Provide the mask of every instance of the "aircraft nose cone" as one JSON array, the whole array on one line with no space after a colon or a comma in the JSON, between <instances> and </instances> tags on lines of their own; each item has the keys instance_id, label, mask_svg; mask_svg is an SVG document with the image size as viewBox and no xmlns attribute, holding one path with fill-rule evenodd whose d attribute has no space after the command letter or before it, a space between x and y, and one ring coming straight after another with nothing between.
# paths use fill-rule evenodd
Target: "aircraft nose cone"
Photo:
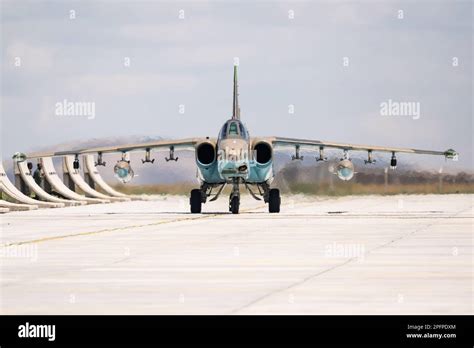
<instances>
[{"instance_id":1,"label":"aircraft nose cone","mask_svg":"<svg viewBox=\"0 0 474 348\"><path fill-rule=\"evenodd\" d=\"M235 149L231 149L227 151L227 157L228 161L234 161L234 162L238 160L239 152Z\"/></svg>"},{"instance_id":2,"label":"aircraft nose cone","mask_svg":"<svg viewBox=\"0 0 474 348\"><path fill-rule=\"evenodd\" d=\"M226 169L237 169L241 167L242 166L246 166L245 163L246 162L240 161L226 160L228 161L223 161L223 165L222 167Z\"/></svg>"}]
</instances>

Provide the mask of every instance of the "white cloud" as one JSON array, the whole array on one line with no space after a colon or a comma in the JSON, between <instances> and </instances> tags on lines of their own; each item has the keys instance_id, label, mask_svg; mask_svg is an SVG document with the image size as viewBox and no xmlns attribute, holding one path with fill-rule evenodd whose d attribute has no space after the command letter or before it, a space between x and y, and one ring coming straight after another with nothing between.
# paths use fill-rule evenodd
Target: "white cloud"
<instances>
[{"instance_id":1,"label":"white cloud","mask_svg":"<svg viewBox=\"0 0 474 348\"><path fill-rule=\"evenodd\" d=\"M119 73L103 75L88 74L70 77L60 83L66 88L67 93L79 95L86 93L89 95L103 95L122 96L142 94L157 93L165 89L187 90L195 88L197 83L197 79L189 75L167 74L148 74L144 73L138 74L132 74Z\"/></svg>"},{"instance_id":2,"label":"white cloud","mask_svg":"<svg viewBox=\"0 0 474 348\"><path fill-rule=\"evenodd\" d=\"M209 21L204 19L202 20L177 20L169 23L157 24L148 24L144 25L140 24L132 24L126 25L120 28L118 34L122 36L126 39L138 41L145 41L150 44L165 43L181 44L186 42L188 43L193 41L194 37L200 33L206 33L209 29Z\"/></svg>"}]
</instances>

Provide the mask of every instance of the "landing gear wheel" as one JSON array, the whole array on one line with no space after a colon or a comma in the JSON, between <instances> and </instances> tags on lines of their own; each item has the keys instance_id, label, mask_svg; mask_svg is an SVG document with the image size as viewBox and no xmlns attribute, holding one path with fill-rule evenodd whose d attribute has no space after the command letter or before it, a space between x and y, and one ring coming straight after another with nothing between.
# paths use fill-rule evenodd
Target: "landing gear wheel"
<instances>
[{"instance_id":1,"label":"landing gear wheel","mask_svg":"<svg viewBox=\"0 0 474 348\"><path fill-rule=\"evenodd\" d=\"M270 214L271 213L279 213L280 211L280 205L281 201L279 189L277 189L273 188L275 189L270 189L269 194L269 199L268 204Z\"/></svg>"},{"instance_id":2,"label":"landing gear wheel","mask_svg":"<svg viewBox=\"0 0 474 348\"><path fill-rule=\"evenodd\" d=\"M201 191L200 189L193 189L191 192L190 199L191 213L201 213L202 202Z\"/></svg>"},{"instance_id":3,"label":"landing gear wheel","mask_svg":"<svg viewBox=\"0 0 474 348\"><path fill-rule=\"evenodd\" d=\"M229 209L232 213L233 214L237 214L239 213L240 197L238 196L233 196L230 201L229 205Z\"/></svg>"}]
</instances>

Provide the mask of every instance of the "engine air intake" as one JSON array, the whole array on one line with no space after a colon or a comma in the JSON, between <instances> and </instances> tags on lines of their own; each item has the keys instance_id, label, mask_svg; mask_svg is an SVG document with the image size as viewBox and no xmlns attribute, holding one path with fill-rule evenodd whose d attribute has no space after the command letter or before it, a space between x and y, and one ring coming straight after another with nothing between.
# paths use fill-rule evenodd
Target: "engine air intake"
<instances>
[{"instance_id":1,"label":"engine air intake","mask_svg":"<svg viewBox=\"0 0 474 348\"><path fill-rule=\"evenodd\" d=\"M197 158L200 163L204 165L208 165L214 162L215 160L215 149L213 145L209 143L204 142L198 146L196 152L197 154Z\"/></svg>"},{"instance_id":2,"label":"engine air intake","mask_svg":"<svg viewBox=\"0 0 474 348\"><path fill-rule=\"evenodd\" d=\"M272 150L271 146L267 143L263 142L260 142L254 146L254 152L255 160L260 164L265 164L269 162L272 158Z\"/></svg>"}]
</instances>

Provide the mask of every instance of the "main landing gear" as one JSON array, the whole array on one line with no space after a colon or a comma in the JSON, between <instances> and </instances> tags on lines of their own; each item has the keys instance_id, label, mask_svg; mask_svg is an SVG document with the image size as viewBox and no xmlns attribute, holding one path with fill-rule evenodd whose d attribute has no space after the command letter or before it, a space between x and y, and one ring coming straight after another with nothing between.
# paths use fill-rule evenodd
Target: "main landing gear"
<instances>
[{"instance_id":1,"label":"main landing gear","mask_svg":"<svg viewBox=\"0 0 474 348\"><path fill-rule=\"evenodd\" d=\"M270 189L269 184L265 183L251 184L244 182L243 183L249 192L251 196L257 200L261 200L261 198L257 196L260 195L268 205L268 211L271 213L280 213L281 198L279 189L275 188ZM217 199L223 190L226 184L213 184L203 183L200 189L192 189L190 197L190 203L191 213L201 213L203 203L206 203L207 197L214 196L209 201L213 201ZM238 214L240 206L240 191L239 186L241 182L239 178L234 178L232 182L232 190L229 199L229 211L233 214ZM258 192L253 192L248 185L256 185L258 189ZM219 187L218 191L214 194L212 192L213 188L217 187Z\"/></svg>"},{"instance_id":2,"label":"main landing gear","mask_svg":"<svg viewBox=\"0 0 474 348\"><path fill-rule=\"evenodd\" d=\"M203 203L206 203L208 197L209 197L213 194L212 191L214 187L219 187L218 191L214 195L209 201L213 201L217 199L224 188L226 184L210 184L203 182L200 189L192 189L190 196L190 207L191 213L201 213Z\"/></svg>"},{"instance_id":3,"label":"main landing gear","mask_svg":"<svg viewBox=\"0 0 474 348\"><path fill-rule=\"evenodd\" d=\"M280 211L280 207L281 201L279 189L274 188L269 190L268 204L269 212L272 213L279 213Z\"/></svg>"},{"instance_id":4,"label":"main landing gear","mask_svg":"<svg viewBox=\"0 0 474 348\"><path fill-rule=\"evenodd\" d=\"M191 192L190 199L191 213L201 213L202 205L201 190L199 189L193 189Z\"/></svg>"},{"instance_id":5,"label":"main landing gear","mask_svg":"<svg viewBox=\"0 0 474 348\"><path fill-rule=\"evenodd\" d=\"M268 208L270 213L279 213L280 211L281 200L280 193L279 189L275 188L270 189L269 184L265 182L266 183L261 183L257 184L258 192L263 198L266 204L268 202ZM250 193L255 199L260 200L254 192L247 186L247 188Z\"/></svg>"}]
</instances>

